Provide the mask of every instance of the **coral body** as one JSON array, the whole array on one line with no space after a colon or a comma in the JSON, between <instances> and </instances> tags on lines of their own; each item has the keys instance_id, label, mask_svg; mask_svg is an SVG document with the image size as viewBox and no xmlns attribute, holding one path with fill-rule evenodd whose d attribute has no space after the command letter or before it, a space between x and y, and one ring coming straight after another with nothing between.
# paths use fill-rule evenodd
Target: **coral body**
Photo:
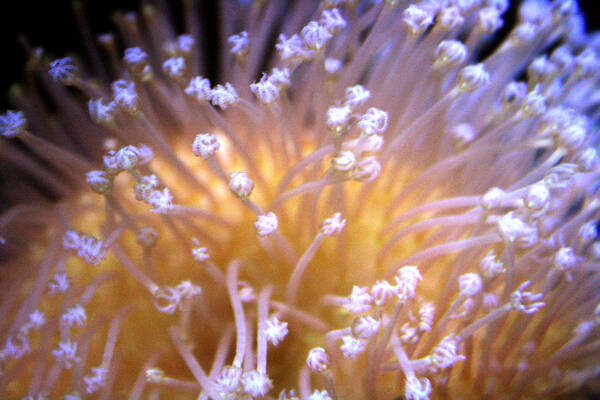
<instances>
[{"instance_id":1,"label":"coral body","mask_svg":"<svg viewBox=\"0 0 600 400\"><path fill-rule=\"evenodd\" d=\"M113 35L100 36L101 51L88 42L94 76L76 56L48 60L41 50L31 50L24 83L10 91L17 109L1 114L3 197L9 207L0 217L4 257L0 301L0 398L78 398L323 399L551 398L574 392L595 378L600 368L600 243L597 239L599 166L598 157L598 37L582 32L582 18L575 1L522 1L515 24L496 45L489 44L502 26L508 0L364 1L357 0L220 2L218 37L206 36L196 14L199 1L185 0L182 34L177 34L162 3L115 17L125 47L120 49ZM206 78L211 57L220 59L219 76ZM204 50L206 39L218 41L219 55Z\"/></svg>"}]
</instances>

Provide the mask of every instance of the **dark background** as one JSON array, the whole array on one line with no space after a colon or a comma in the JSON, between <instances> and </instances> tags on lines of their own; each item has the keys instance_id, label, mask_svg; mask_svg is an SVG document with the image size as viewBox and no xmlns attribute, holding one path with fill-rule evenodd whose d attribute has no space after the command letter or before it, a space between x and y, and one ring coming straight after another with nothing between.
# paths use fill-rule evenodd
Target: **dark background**
<instances>
[{"instance_id":1,"label":"dark background","mask_svg":"<svg viewBox=\"0 0 600 400\"><path fill-rule=\"evenodd\" d=\"M25 60L24 53L18 39L20 35L24 35L33 46L43 46L47 53L57 57L63 57L67 52L74 51L78 53L83 53L80 37L72 10L72 0L4 0L0 11L0 34L3 39L0 43L0 50L2 66L2 76L0 80L0 110L8 108L7 91L11 84L22 79L22 71ZM83 0L93 32L99 34L115 30L110 17L114 11L127 11L138 10L142 4L150 2L149 0ZM598 5L598 0L580 0L579 4L586 16L588 31L600 28L600 16L592 10L594 4ZM198 0L203 7L214 13L215 4L218 0ZM180 15L180 2L176 0L169 0L174 16ZM516 7L512 6L505 16L508 25L514 16ZM216 21L211 18L208 23ZM511 3L518 4L517 0Z\"/></svg>"}]
</instances>

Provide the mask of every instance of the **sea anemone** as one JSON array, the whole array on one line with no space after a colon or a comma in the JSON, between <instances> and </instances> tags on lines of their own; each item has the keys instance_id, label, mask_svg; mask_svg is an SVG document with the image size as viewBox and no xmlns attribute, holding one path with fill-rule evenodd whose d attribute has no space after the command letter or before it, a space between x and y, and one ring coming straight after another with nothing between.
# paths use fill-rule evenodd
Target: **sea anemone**
<instances>
[{"instance_id":1,"label":"sea anemone","mask_svg":"<svg viewBox=\"0 0 600 400\"><path fill-rule=\"evenodd\" d=\"M14 107L0 115L2 189L0 315L0 398L45 398L304 399L554 398L572 394L595 379L600 371L600 281L598 119L599 38L583 31L583 18L574 0L522 1L514 21L499 35L509 0L421 0L224 1L209 7L197 0L183 0L180 24L172 22L166 2L147 4L139 11L115 15L118 35L104 34L94 44L80 4L75 3L88 55L53 58L29 46L24 82L9 91ZM198 17L206 7L220 16Z\"/></svg>"}]
</instances>

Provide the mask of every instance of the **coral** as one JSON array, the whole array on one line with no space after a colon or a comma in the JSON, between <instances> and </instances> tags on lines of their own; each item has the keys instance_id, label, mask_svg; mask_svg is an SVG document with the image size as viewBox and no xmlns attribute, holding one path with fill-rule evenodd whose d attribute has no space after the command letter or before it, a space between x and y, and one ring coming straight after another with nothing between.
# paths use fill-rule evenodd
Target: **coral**
<instances>
[{"instance_id":1,"label":"coral","mask_svg":"<svg viewBox=\"0 0 600 400\"><path fill-rule=\"evenodd\" d=\"M519 3L516 21L504 21L508 0L384 0L220 1L216 6L221 17L216 29L203 29L199 0L183 0L183 27L171 21L165 2L144 5L141 11L115 15L119 36L100 35L100 48L87 39L89 59L72 55L51 59L43 50L29 48L24 82L10 89L14 108L0 115L2 195L5 210L0 217L2 261L0 287L0 398L78 398L317 399L555 398L573 393L595 379L599 371L600 280L598 122L599 39L582 31L582 16L573 0L530 0Z\"/></svg>"}]
</instances>

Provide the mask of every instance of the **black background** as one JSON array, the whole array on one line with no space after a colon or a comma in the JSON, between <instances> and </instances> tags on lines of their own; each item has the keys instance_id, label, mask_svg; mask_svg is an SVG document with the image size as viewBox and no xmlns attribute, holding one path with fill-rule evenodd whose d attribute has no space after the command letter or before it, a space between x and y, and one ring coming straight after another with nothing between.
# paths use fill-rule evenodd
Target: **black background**
<instances>
[{"instance_id":1,"label":"black background","mask_svg":"<svg viewBox=\"0 0 600 400\"><path fill-rule=\"evenodd\" d=\"M43 46L47 53L59 58L71 50L82 54L81 40L72 11L72 0L4 0L0 7L0 60L2 67L2 76L0 80L0 110L9 107L7 96L7 90L13 82L21 80L25 56L19 41L19 35L24 35L33 46ZM111 16L114 11L127 11L138 10L143 3L150 2L147 0L83 0L93 32L97 34L114 31L114 26L111 20ZM580 0L579 4L586 16L588 31L600 28L600 15L592 11L593 5L598 5L598 0ZM214 10L217 0L198 0L202 7ZM167 1L173 10L173 15L177 16L180 12L180 1L176 0ZM514 5L504 16L508 25L515 12ZM513 4L519 3L513 0Z\"/></svg>"}]
</instances>

